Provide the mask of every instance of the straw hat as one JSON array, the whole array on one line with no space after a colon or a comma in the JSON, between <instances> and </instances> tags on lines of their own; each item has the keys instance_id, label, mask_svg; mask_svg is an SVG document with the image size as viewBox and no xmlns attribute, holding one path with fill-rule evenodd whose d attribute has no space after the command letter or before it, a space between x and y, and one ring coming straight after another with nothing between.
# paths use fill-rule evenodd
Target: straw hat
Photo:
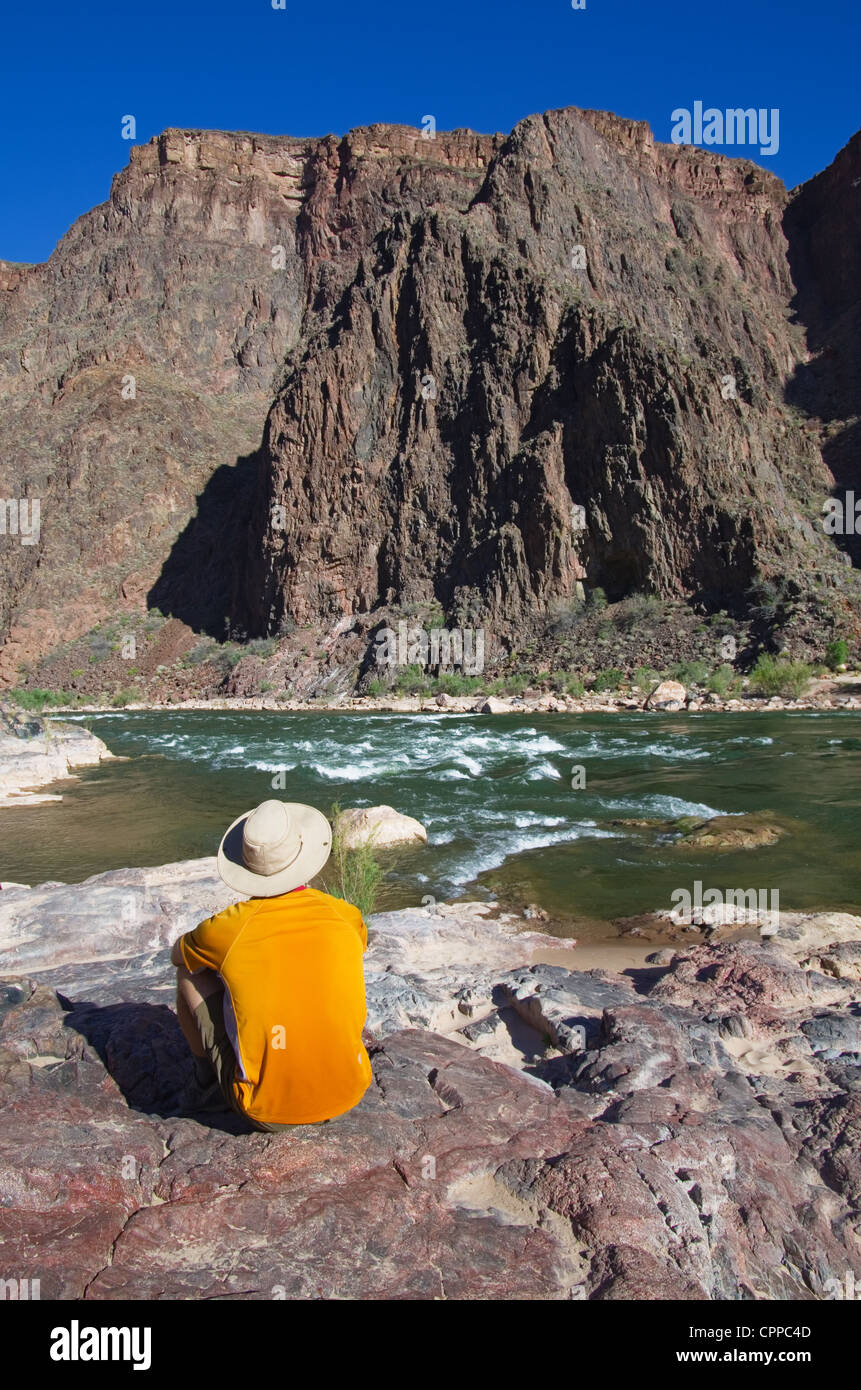
<instances>
[{"instance_id":1,"label":"straw hat","mask_svg":"<svg viewBox=\"0 0 861 1390\"><path fill-rule=\"evenodd\" d=\"M232 888L248 896L271 897L285 893L304 884L321 870L331 854L332 831L326 817L312 806L268 799L255 809L238 817L224 835L217 855L217 867L222 880Z\"/></svg>"}]
</instances>

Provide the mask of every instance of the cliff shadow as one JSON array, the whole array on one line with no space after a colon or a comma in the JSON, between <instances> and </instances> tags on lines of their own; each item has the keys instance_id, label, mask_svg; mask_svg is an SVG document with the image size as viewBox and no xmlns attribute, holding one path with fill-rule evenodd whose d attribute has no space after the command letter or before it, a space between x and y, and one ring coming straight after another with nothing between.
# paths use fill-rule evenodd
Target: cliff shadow
<instances>
[{"instance_id":1,"label":"cliff shadow","mask_svg":"<svg viewBox=\"0 0 861 1390\"><path fill-rule=\"evenodd\" d=\"M179 619L192 629L224 641L229 636L234 614L252 504L261 461L262 446L252 453L239 457L235 465L222 465L216 469L197 498L196 512L174 543L157 580L147 594L147 608L159 608L165 615Z\"/></svg>"},{"instance_id":2,"label":"cliff shadow","mask_svg":"<svg viewBox=\"0 0 861 1390\"><path fill-rule=\"evenodd\" d=\"M210 1128L236 1135L257 1132L226 1105L223 1111L201 1113L185 1106L183 1099L194 1073L193 1060L175 1014L168 1006L136 1002L118 1003L102 1006L87 1002L74 1003L60 995L61 1002L67 1011L63 1026L79 1033L94 1050L122 1093L130 1109L162 1118L191 1118Z\"/></svg>"},{"instance_id":3,"label":"cliff shadow","mask_svg":"<svg viewBox=\"0 0 861 1390\"><path fill-rule=\"evenodd\" d=\"M847 244L843 260L857 268L851 275L844 264L835 270L835 283L830 283L821 245L815 249L811 239L818 235L818 219L812 221L790 202L783 224L790 272L795 292L790 302L794 323L804 330L810 361L798 364L784 391L784 400L823 428L821 454L836 483L831 494L843 503L848 490L861 497L861 425L858 418L861 407L861 363L856 347L861 336L861 304L857 278L858 250ZM830 537L838 548L848 555L854 567L861 567L861 535L847 529Z\"/></svg>"}]
</instances>

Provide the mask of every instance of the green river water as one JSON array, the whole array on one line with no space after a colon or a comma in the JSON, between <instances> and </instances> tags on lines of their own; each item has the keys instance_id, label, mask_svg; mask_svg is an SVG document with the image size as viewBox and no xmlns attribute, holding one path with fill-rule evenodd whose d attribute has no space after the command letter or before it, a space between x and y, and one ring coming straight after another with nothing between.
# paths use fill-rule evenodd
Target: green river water
<instances>
[{"instance_id":1,"label":"green river water","mask_svg":"<svg viewBox=\"0 0 861 1390\"><path fill-rule=\"evenodd\" d=\"M851 713L495 716L186 711L80 716L124 760L103 764L62 787L63 802L0 811L0 881L76 881L113 867L149 865L214 853L223 828L241 812L272 795L320 807L388 804L423 821L430 838L426 847L388 852L381 908L417 905L425 898L498 897L510 903L539 903L564 921L561 931L597 939L611 934L610 920L671 905L671 893L700 879L706 887L778 890L781 909L861 909L861 716ZM770 811L790 826L790 833L775 845L756 850L681 856L662 835L610 824L613 820ZM571 788L573 767L584 768L586 786ZM286 789L273 791L272 778L285 771Z\"/></svg>"}]
</instances>

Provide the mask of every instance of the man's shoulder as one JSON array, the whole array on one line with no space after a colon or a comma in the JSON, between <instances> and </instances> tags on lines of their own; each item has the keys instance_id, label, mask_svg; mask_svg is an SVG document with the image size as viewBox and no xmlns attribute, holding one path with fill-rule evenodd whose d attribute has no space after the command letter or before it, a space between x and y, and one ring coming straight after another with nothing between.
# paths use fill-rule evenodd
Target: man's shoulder
<instances>
[{"instance_id":1,"label":"man's shoulder","mask_svg":"<svg viewBox=\"0 0 861 1390\"><path fill-rule=\"evenodd\" d=\"M305 889L309 896L308 902L319 908L348 921L352 924L360 923L362 919L359 909L351 903L328 893L314 889ZM302 893L299 897L305 897Z\"/></svg>"},{"instance_id":2,"label":"man's shoulder","mask_svg":"<svg viewBox=\"0 0 861 1390\"><path fill-rule=\"evenodd\" d=\"M205 921L215 926L238 928L242 926L249 915L253 910L253 900L242 900L242 901L231 904L215 913Z\"/></svg>"}]
</instances>

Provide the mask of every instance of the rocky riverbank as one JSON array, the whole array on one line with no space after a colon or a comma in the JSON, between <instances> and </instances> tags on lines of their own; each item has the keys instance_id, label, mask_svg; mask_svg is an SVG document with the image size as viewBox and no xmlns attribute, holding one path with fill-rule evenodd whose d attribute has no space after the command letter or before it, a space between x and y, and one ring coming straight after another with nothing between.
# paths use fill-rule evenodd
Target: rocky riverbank
<instances>
[{"instance_id":1,"label":"rocky riverbank","mask_svg":"<svg viewBox=\"0 0 861 1390\"><path fill-rule=\"evenodd\" d=\"M649 694L613 691L572 696L561 694L535 694L513 697L438 694L433 696L415 695L356 696L345 694L304 699L280 698L272 695L230 696L127 703L122 706L123 711L194 710L241 710L297 712L420 713L540 714L551 713L628 713L644 710L659 712L697 711L739 713L767 710L808 711L861 710L861 682L856 675L814 681L808 693L799 698L745 696L724 698L714 693L689 690L676 681L661 683L676 688L657 700L654 691ZM118 713L116 704L83 703L57 706L57 713Z\"/></svg>"},{"instance_id":2,"label":"rocky riverbank","mask_svg":"<svg viewBox=\"0 0 861 1390\"><path fill-rule=\"evenodd\" d=\"M0 807L37 804L41 802L61 800L61 795L40 793L35 789L73 777L77 768L94 764L114 756L100 739L78 725L49 720L0 707Z\"/></svg>"},{"instance_id":3,"label":"rocky riverbank","mask_svg":"<svg viewBox=\"0 0 861 1390\"><path fill-rule=\"evenodd\" d=\"M366 963L369 1043L376 1079L358 1108L333 1122L272 1136L248 1131L231 1115L195 1116L182 1108L190 1064L172 1008L171 941L231 898L208 859L0 893L0 1229L7 1266L41 1281L42 1298L400 1298L651 1299L822 1298L861 1267L854 1227L861 1191L861 917L808 914L780 918L772 938L685 943L631 971L577 970L578 949L534 933L518 933L516 919L475 903L389 913L372 918Z\"/></svg>"}]
</instances>

